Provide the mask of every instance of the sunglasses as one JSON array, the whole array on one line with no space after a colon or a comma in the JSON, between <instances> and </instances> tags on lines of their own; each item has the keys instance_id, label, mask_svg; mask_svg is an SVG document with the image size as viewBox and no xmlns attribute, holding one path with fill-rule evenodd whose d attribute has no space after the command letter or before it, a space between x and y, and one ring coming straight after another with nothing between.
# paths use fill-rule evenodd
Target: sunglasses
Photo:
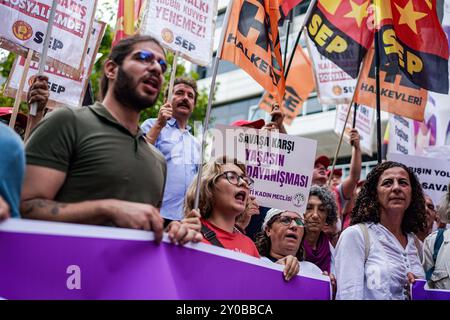
<instances>
[{"instance_id":1,"label":"sunglasses","mask_svg":"<svg viewBox=\"0 0 450 320\"><path fill-rule=\"evenodd\" d=\"M24 138L25 130L25 129L21 127L21 126L16 123L14 129L16 133L20 135L22 139ZM9 126L9 119L0 118L0 122L4 123L5 125Z\"/></svg>"},{"instance_id":2,"label":"sunglasses","mask_svg":"<svg viewBox=\"0 0 450 320\"><path fill-rule=\"evenodd\" d=\"M304 224L303 220L299 217L295 217L295 218L287 216L279 216L277 219L280 223L286 226L290 226L293 220L294 221L297 226L304 226Z\"/></svg>"},{"instance_id":3,"label":"sunglasses","mask_svg":"<svg viewBox=\"0 0 450 320\"><path fill-rule=\"evenodd\" d=\"M133 55L134 59L146 64L152 64L156 61L158 62L160 66L163 73L167 72L168 66L164 59L159 59L157 60L155 55L153 52L149 51L139 51Z\"/></svg>"},{"instance_id":4,"label":"sunglasses","mask_svg":"<svg viewBox=\"0 0 450 320\"><path fill-rule=\"evenodd\" d=\"M243 181L250 187L254 184L254 180L248 177L244 176L239 176L236 172L232 171L226 171L218 176L218 177L225 176L229 183L235 185L239 185L239 180Z\"/></svg>"}]
</instances>

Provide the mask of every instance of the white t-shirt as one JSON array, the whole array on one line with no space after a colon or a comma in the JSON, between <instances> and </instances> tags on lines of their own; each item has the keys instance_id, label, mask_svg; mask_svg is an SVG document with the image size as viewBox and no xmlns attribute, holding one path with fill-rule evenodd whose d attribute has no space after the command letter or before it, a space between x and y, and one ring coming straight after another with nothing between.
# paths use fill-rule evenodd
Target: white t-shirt
<instances>
[{"instance_id":1,"label":"white t-shirt","mask_svg":"<svg viewBox=\"0 0 450 320\"><path fill-rule=\"evenodd\" d=\"M407 273L411 272L419 278L425 278L424 272L412 234L407 234L408 242L404 249L395 236L381 224L367 223L370 241L370 252L365 263L365 246L363 233L359 225L353 225L343 231L336 247L335 264L337 284L337 292L336 299L345 300L349 299L358 300L402 300L406 299L405 285L407 284Z\"/></svg>"}]
</instances>

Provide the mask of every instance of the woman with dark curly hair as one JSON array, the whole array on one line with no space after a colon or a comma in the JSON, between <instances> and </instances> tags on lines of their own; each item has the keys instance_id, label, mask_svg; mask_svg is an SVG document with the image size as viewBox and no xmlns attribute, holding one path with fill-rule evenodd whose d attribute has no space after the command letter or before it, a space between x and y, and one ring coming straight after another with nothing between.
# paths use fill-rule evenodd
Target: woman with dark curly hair
<instances>
[{"instance_id":1,"label":"woman with dark curly hair","mask_svg":"<svg viewBox=\"0 0 450 320\"><path fill-rule=\"evenodd\" d=\"M336 276L338 288L336 299L387 299L404 300L409 298L409 285L414 282L416 278L424 278L424 272L418 255L417 244L414 234L425 227L425 202L421 186L417 178L409 168L400 163L388 161L378 165L370 172L353 208L351 225L342 233L336 248Z\"/></svg>"},{"instance_id":2,"label":"woman with dark curly hair","mask_svg":"<svg viewBox=\"0 0 450 320\"><path fill-rule=\"evenodd\" d=\"M328 188L324 186L313 185L310 190L306 211L304 215L305 225L305 234L303 243L303 247L305 260L313 263L319 267L322 271L326 271L328 273L334 272L333 267L333 248L328 237L323 230L326 225L333 225L337 220L337 207L334 196Z\"/></svg>"}]
</instances>

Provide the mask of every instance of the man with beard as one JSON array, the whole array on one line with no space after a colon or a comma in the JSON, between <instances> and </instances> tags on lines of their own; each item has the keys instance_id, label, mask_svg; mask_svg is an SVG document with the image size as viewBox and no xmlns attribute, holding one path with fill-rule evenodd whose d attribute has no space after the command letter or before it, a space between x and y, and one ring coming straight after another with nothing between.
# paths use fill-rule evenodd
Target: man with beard
<instances>
[{"instance_id":1,"label":"man with beard","mask_svg":"<svg viewBox=\"0 0 450 320\"><path fill-rule=\"evenodd\" d=\"M167 101L159 110L158 118L154 119L147 119L142 125L142 129L146 134L148 141L156 146L164 156L167 162L167 182L161 209L161 214L165 221L165 225L174 220L179 220L183 219L183 205L186 192L197 172L197 167L200 157L200 145L195 138L190 132L191 128L188 124L189 119L195 107L198 95L196 82L194 80L185 78L175 78L171 98L167 89L165 97Z\"/></svg>"},{"instance_id":2,"label":"man with beard","mask_svg":"<svg viewBox=\"0 0 450 320\"><path fill-rule=\"evenodd\" d=\"M101 85L103 101L87 107L79 108L62 107L50 113L36 126L26 146L27 164L25 181L22 195L21 210L24 218L90 224L105 225L154 231L156 240L161 241L163 233L163 221L158 210L162 201L166 177L166 164L164 159L156 149L147 143L138 125L140 111L155 104L163 82L163 74L166 70L165 53L158 41L148 36L133 36L119 42L112 50L103 68L104 73ZM183 243L190 240L201 241L201 234L192 227L192 220L199 219L192 216L190 221L177 222L170 225L167 230L172 241Z\"/></svg>"}]
</instances>

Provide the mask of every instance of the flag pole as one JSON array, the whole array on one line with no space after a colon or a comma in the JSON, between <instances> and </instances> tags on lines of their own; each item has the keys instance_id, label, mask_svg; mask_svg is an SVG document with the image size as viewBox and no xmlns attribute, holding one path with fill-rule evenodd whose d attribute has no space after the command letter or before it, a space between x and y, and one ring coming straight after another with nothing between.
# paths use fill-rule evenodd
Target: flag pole
<instances>
[{"instance_id":1,"label":"flag pole","mask_svg":"<svg viewBox=\"0 0 450 320\"><path fill-rule=\"evenodd\" d=\"M225 37L226 32L228 27L230 14L233 6L234 0L231 0L226 10L218 48L216 54L214 61L211 79L210 91L209 92L208 103L205 117L200 149L200 162L198 165L198 171L196 185L195 197L194 208L198 210L201 184L201 179L203 168L203 164L205 144L210 118L213 99L216 80L217 73L223 48Z\"/></svg>"},{"instance_id":2,"label":"flag pole","mask_svg":"<svg viewBox=\"0 0 450 320\"><path fill-rule=\"evenodd\" d=\"M378 34L379 30L378 31L379 26L376 25L377 21L377 8L376 5L374 9L375 19L375 27L374 40L375 58L374 56L375 64L375 69L376 91L376 111L377 133L377 156L378 164L382 163L382 156L381 152L382 147L381 138L381 110L380 75L380 47ZM381 7L381 2L380 5Z\"/></svg>"},{"instance_id":3,"label":"flag pole","mask_svg":"<svg viewBox=\"0 0 450 320\"><path fill-rule=\"evenodd\" d=\"M290 29L291 21L293 18L293 13L292 15L293 10L291 10L287 19L286 37L285 44L284 57L283 62L283 66L285 66L286 62L288 49L289 39Z\"/></svg>"},{"instance_id":4,"label":"flag pole","mask_svg":"<svg viewBox=\"0 0 450 320\"><path fill-rule=\"evenodd\" d=\"M353 119L352 128L354 129L356 126L356 121L357 113L358 105L355 101L354 106L354 110Z\"/></svg>"},{"instance_id":5,"label":"flag pole","mask_svg":"<svg viewBox=\"0 0 450 320\"><path fill-rule=\"evenodd\" d=\"M299 32L292 50L292 54L291 55L286 69L285 70L285 78L287 78L293 59L295 52L296 48L298 45L300 41L301 36L308 20L317 2L317 0L311 0L311 1L308 8L301 26Z\"/></svg>"},{"instance_id":6,"label":"flag pole","mask_svg":"<svg viewBox=\"0 0 450 320\"><path fill-rule=\"evenodd\" d=\"M13 107L13 111L10 118L9 125L10 127L14 129L17 117L17 115L19 111L19 107L21 102L22 94L25 82L28 74L31 61L33 54L33 50L29 48L27 55L24 66L24 69L21 77L19 83L18 89L17 89L14 103Z\"/></svg>"},{"instance_id":7,"label":"flag pole","mask_svg":"<svg viewBox=\"0 0 450 320\"><path fill-rule=\"evenodd\" d=\"M330 175L327 182L327 185L330 186L331 181L334 171L340 149L345 131L349 116L353 105L355 109L354 114L356 115L356 112L357 105L358 104L354 103L356 93L358 88L359 88L361 75L366 64L368 59L367 58L367 54L360 67L358 77L357 83L350 102L348 111L347 112L346 119L342 130L337 148L334 156L331 170ZM353 129L355 126L355 122L356 116L355 116L354 115L353 124Z\"/></svg>"},{"instance_id":8,"label":"flag pole","mask_svg":"<svg viewBox=\"0 0 450 320\"><path fill-rule=\"evenodd\" d=\"M172 66L171 74L168 91L168 100L166 101L170 101L172 100L173 92L173 88L176 75L177 63L179 53L178 49L174 54Z\"/></svg>"},{"instance_id":9,"label":"flag pole","mask_svg":"<svg viewBox=\"0 0 450 320\"><path fill-rule=\"evenodd\" d=\"M37 75L43 75L46 63L50 40L52 28L54 23L55 11L56 11L57 1L53 0L48 22L45 36L43 45L43 49L40 58L39 63L39 67ZM36 102L31 105L31 107L29 113L32 116L36 116L37 110L37 104Z\"/></svg>"}]
</instances>

